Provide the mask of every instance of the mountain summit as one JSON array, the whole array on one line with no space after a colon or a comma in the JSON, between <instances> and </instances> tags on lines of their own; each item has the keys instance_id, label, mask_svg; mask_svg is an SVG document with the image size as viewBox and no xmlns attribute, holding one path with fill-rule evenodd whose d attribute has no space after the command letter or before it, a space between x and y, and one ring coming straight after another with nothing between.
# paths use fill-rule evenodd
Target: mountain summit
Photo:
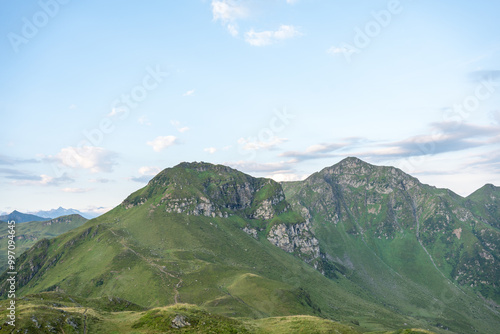
<instances>
[{"instance_id":1,"label":"mountain summit","mask_svg":"<svg viewBox=\"0 0 500 334\"><path fill-rule=\"evenodd\" d=\"M246 218L270 220L278 215L289 211L290 207L287 203L281 186L273 180L261 178L255 178L226 166L212 164L202 162L182 163L172 168L165 169L152 179L146 187L130 195L122 204L127 209L140 205L152 199L157 207L164 206L167 212L182 213L189 215L201 215L209 217L226 217L237 214Z\"/></svg>"}]
</instances>

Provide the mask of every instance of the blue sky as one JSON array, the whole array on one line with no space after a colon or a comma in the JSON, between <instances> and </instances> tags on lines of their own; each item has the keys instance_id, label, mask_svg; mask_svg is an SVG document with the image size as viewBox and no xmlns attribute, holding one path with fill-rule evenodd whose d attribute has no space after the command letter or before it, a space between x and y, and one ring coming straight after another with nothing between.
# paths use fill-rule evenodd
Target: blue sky
<instances>
[{"instance_id":1,"label":"blue sky","mask_svg":"<svg viewBox=\"0 0 500 334\"><path fill-rule=\"evenodd\" d=\"M430 184L451 189L464 197L486 183L500 184L500 22L497 17L500 5L490 1L359 1L281 0L95 1L42 0L38 1L3 1L0 12L0 121L0 212L32 211L62 207L101 212L118 205L128 194L145 185L156 172L184 161L205 161L229 165L255 176L271 177L277 180L299 180L350 155L374 164L396 166Z\"/></svg>"}]
</instances>

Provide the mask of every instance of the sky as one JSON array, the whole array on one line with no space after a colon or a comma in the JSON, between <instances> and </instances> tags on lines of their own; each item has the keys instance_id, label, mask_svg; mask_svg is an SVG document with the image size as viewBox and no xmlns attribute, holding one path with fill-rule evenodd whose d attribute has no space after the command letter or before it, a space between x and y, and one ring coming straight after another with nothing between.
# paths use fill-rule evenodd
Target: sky
<instances>
[{"instance_id":1,"label":"sky","mask_svg":"<svg viewBox=\"0 0 500 334\"><path fill-rule=\"evenodd\" d=\"M142 187L159 171L186 161L202 161L228 165L251 175L285 181L302 179L351 155L373 164L395 166L425 182L466 196L487 183L500 186L500 36L499 4L493 1L408 0L370 1L289 0L83 1L60 0L10 1L0 3L0 212L46 210L61 207L102 213L121 203L130 193Z\"/></svg>"}]
</instances>

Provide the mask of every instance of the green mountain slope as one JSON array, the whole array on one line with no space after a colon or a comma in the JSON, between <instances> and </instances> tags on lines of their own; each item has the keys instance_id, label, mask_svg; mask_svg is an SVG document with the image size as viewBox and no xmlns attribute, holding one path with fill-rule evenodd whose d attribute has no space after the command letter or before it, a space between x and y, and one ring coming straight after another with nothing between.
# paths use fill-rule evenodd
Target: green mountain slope
<instances>
[{"instance_id":1,"label":"green mountain slope","mask_svg":"<svg viewBox=\"0 0 500 334\"><path fill-rule=\"evenodd\" d=\"M52 291L64 296L117 297L142 307L157 308L183 303L197 305L202 311L226 317L252 320L252 325L265 331L280 332L308 327L308 318L279 318L299 315L324 318L355 326L357 331L386 331L407 328L426 328L438 333L495 333L500 320L493 301L489 305L475 294L480 291L494 300L496 267L487 262L464 273L471 260L487 251L476 236L476 226L490 230L491 226L485 219L478 219L464 207L466 200L448 191L432 188L394 168L373 166L356 159L347 160L313 175L305 181L281 184L268 179L255 178L225 166L202 163L183 163L161 172L143 188L133 193L113 210L53 239L39 241L17 259L18 297ZM158 309L136 319L137 333L170 324L171 311ZM477 274L482 280L477 286L467 287L459 279L470 279L471 270L479 270ZM7 285L5 272L0 278L0 297L5 298Z\"/></svg>"},{"instance_id":2,"label":"green mountain slope","mask_svg":"<svg viewBox=\"0 0 500 334\"><path fill-rule=\"evenodd\" d=\"M422 184L416 179L395 168L374 166L355 158L348 158L333 166L326 168L303 181L282 184L287 198L296 211L300 212L313 223L312 229L326 258L349 269L347 276L354 282L388 304L390 308L415 317L423 318L440 326L459 332L477 331L493 333L500 323L498 310L500 271L497 245L500 239L497 229L490 224L487 219L468 210L464 199L448 190L438 189ZM491 235L490 242L484 242L484 235Z\"/></svg>"},{"instance_id":3,"label":"green mountain slope","mask_svg":"<svg viewBox=\"0 0 500 334\"><path fill-rule=\"evenodd\" d=\"M53 239L40 241L18 259L18 295L52 291L94 298L105 296L116 296L146 307L159 307L180 302L198 305L211 312L227 316L258 318L277 316L314 315L349 323L356 321L362 328L377 329L397 329L405 326L424 327L429 323L389 310L380 302L341 275L335 280L329 279L316 270L317 240L312 237L305 219L291 209L279 184L269 179L255 178L224 166L201 163L184 163L160 173L145 187L129 196L122 204L109 212L71 231ZM0 287L0 295L5 296L6 283Z\"/></svg>"},{"instance_id":4,"label":"green mountain slope","mask_svg":"<svg viewBox=\"0 0 500 334\"><path fill-rule=\"evenodd\" d=\"M16 248L15 251L17 255L19 255L28 249L39 240L45 238L53 238L83 224L88 220L79 215L68 215L44 221L33 221L15 225L16 235L15 243ZM7 264L8 228L7 223L0 223L0 271L5 271Z\"/></svg>"}]
</instances>

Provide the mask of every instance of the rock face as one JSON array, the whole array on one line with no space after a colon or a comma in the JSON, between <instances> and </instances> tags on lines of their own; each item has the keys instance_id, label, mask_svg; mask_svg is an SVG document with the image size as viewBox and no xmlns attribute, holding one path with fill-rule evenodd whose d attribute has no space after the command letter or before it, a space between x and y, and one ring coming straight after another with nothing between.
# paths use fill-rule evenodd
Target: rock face
<instances>
[{"instance_id":1,"label":"rock face","mask_svg":"<svg viewBox=\"0 0 500 334\"><path fill-rule=\"evenodd\" d=\"M310 262L320 257L319 243L312 233L309 228L310 223L307 221L302 223L290 225L283 224L274 225L269 232L267 238L271 243L289 253L296 253L307 262Z\"/></svg>"},{"instance_id":2,"label":"rock face","mask_svg":"<svg viewBox=\"0 0 500 334\"><path fill-rule=\"evenodd\" d=\"M176 315L174 319L172 320L171 325L172 328L176 328L177 329L185 327L191 325L183 315Z\"/></svg>"},{"instance_id":3,"label":"rock face","mask_svg":"<svg viewBox=\"0 0 500 334\"><path fill-rule=\"evenodd\" d=\"M255 228L251 228L247 226L245 226L242 230L246 233L252 236L253 238L258 239L258 234L256 233L258 233L256 229Z\"/></svg>"}]
</instances>

